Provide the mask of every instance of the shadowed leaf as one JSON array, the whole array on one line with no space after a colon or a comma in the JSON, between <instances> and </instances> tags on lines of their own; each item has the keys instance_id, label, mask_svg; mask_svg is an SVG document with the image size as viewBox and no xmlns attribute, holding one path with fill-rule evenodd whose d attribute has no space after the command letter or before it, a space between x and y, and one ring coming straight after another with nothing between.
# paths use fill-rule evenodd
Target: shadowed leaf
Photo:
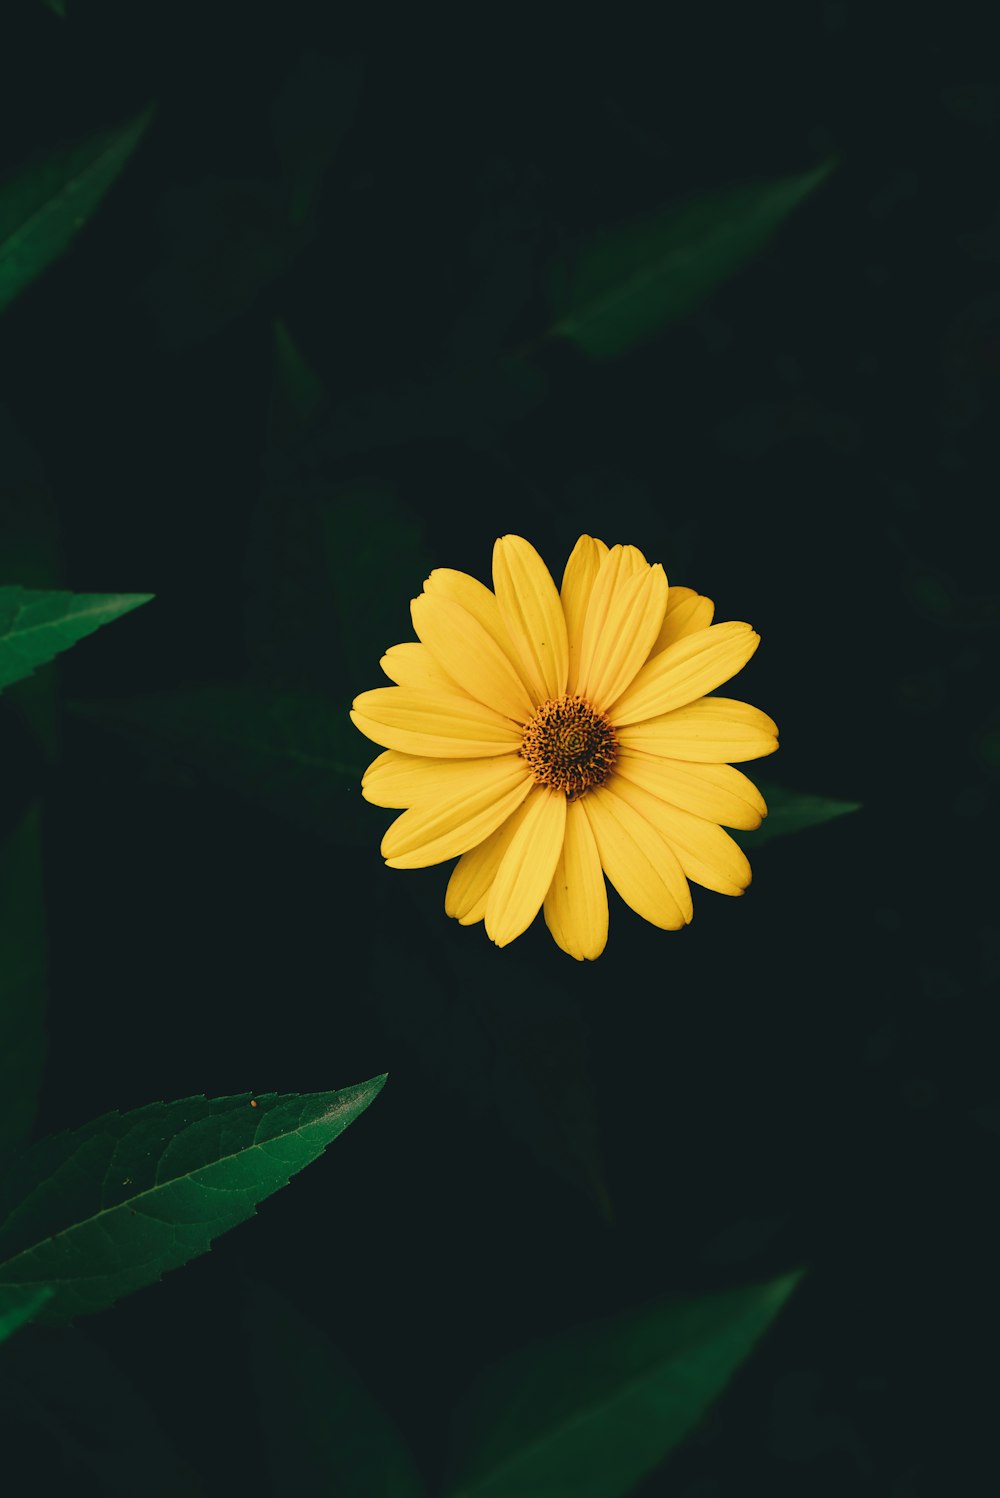
<instances>
[{"instance_id":1,"label":"shadowed leaf","mask_svg":"<svg viewBox=\"0 0 1000 1498\"><path fill-rule=\"evenodd\" d=\"M34 1121L45 1056L44 1018L47 992L47 962L39 807L34 805L0 847L0 951L4 960L0 974L0 1162L29 1134Z\"/></svg>"},{"instance_id":2,"label":"shadowed leaf","mask_svg":"<svg viewBox=\"0 0 1000 1498\"><path fill-rule=\"evenodd\" d=\"M140 1472L142 1498L203 1498L205 1486L171 1444L148 1403L102 1349L75 1328L36 1327L0 1355L0 1404L8 1418L5 1424L4 1472L26 1473L23 1492L79 1492L77 1477L91 1473L99 1482L99 1492L112 1498L134 1498Z\"/></svg>"},{"instance_id":3,"label":"shadowed leaf","mask_svg":"<svg viewBox=\"0 0 1000 1498\"><path fill-rule=\"evenodd\" d=\"M188 1099L151 1104L127 1114L109 1113L86 1125L40 1142L18 1160L0 1189L0 1285L25 1289L48 1283L55 1292L38 1314L41 1321L56 1323L105 1308L207 1250L214 1239L254 1214L256 1204L286 1184L292 1175L314 1160L371 1102L384 1084L385 1076L337 1092Z\"/></svg>"},{"instance_id":4,"label":"shadowed leaf","mask_svg":"<svg viewBox=\"0 0 1000 1498\"><path fill-rule=\"evenodd\" d=\"M860 809L861 803L843 801L789 790L767 782L756 782L768 806L768 814L759 828L751 832L732 831L731 835L748 850L753 850L772 838L808 829Z\"/></svg>"},{"instance_id":5,"label":"shadowed leaf","mask_svg":"<svg viewBox=\"0 0 1000 1498\"><path fill-rule=\"evenodd\" d=\"M830 173L832 162L800 175L709 193L636 223L603 231L586 240L575 254L556 266L550 283L555 320L548 335L566 338L595 358L617 355L651 337L698 306L720 284L763 247L783 221Z\"/></svg>"},{"instance_id":6,"label":"shadowed leaf","mask_svg":"<svg viewBox=\"0 0 1000 1498\"><path fill-rule=\"evenodd\" d=\"M462 371L433 373L420 383L375 389L336 408L326 425L307 445L306 454L312 463L338 463L347 458L418 443L463 440L473 445L489 443L495 432L528 415L544 401L548 385L544 374L514 356Z\"/></svg>"},{"instance_id":7,"label":"shadowed leaf","mask_svg":"<svg viewBox=\"0 0 1000 1498\"><path fill-rule=\"evenodd\" d=\"M53 1293L51 1287L45 1285L23 1286L12 1286L0 1285L0 1343L2 1343L21 1327L31 1321L44 1304L50 1299Z\"/></svg>"},{"instance_id":8,"label":"shadowed leaf","mask_svg":"<svg viewBox=\"0 0 1000 1498\"><path fill-rule=\"evenodd\" d=\"M392 486L375 482L338 485L322 509L325 571L336 601L345 656L359 683L366 684L381 677L377 663L388 646L412 637L408 603L420 592L431 565L423 544L422 525L397 498Z\"/></svg>"},{"instance_id":9,"label":"shadowed leaf","mask_svg":"<svg viewBox=\"0 0 1000 1498\"><path fill-rule=\"evenodd\" d=\"M627 1493L693 1430L774 1318L799 1280L794 1274L769 1283L692 1300L650 1306L526 1349L484 1377L456 1418L451 1498L616 1498Z\"/></svg>"},{"instance_id":10,"label":"shadowed leaf","mask_svg":"<svg viewBox=\"0 0 1000 1498\"><path fill-rule=\"evenodd\" d=\"M120 129L102 132L79 144L29 164L0 183L0 312L66 248L73 236L90 217L136 147L151 118L153 109L148 109Z\"/></svg>"},{"instance_id":11,"label":"shadowed leaf","mask_svg":"<svg viewBox=\"0 0 1000 1498\"><path fill-rule=\"evenodd\" d=\"M113 702L72 702L69 708L99 726L120 735L154 759L172 761L272 812L314 835L340 842L371 842L371 823L366 820L359 785L366 753L344 707L317 692L282 691L242 684L206 685Z\"/></svg>"},{"instance_id":12,"label":"shadowed leaf","mask_svg":"<svg viewBox=\"0 0 1000 1498\"><path fill-rule=\"evenodd\" d=\"M606 1219L611 1215L589 1059L589 1032L577 1005L564 989L539 978L513 955L500 976L488 950L459 952L451 942L441 953L442 969L434 971L414 952L405 961L388 946L371 951L368 972L385 1032L411 1046L426 1074L463 1096L473 1113L494 1112L505 1129L543 1165L586 1193ZM429 930L441 920L436 908Z\"/></svg>"},{"instance_id":13,"label":"shadowed leaf","mask_svg":"<svg viewBox=\"0 0 1000 1498\"><path fill-rule=\"evenodd\" d=\"M425 1488L395 1426L374 1401L340 1351L280 1294L264 1286L254 1285L245 1317L261 1423L268 1451L273 1498L295 1498L312 1491L322 1491L341 1498L419 1498Z\"/></svg>"},{"instance_id":14,"label":"shadowed leaf","mask_svg":"<svg viewBox=\"0 0 1000 1498\"><path fill-rule=\"evenodd\" d=\"M313 424L317 416L328 403L329 397L323 382L306 361L283 319L274 320L274 376L268 434L272 445L283 446L298 440Z\"/></svg>"},{"instance_id":15,"label":"shadowed leaf","mask_svg":"<svg viewBox=\"0 0 1000 1498\"><path fill-rule=\"evenodd\" d=\"M117 595L78 594L61 591L38 591L15 587L0 587L0 689L31 674L35 669L95 630L148 601L153 596L146 594Z\"/></svg>"}]
</instances>

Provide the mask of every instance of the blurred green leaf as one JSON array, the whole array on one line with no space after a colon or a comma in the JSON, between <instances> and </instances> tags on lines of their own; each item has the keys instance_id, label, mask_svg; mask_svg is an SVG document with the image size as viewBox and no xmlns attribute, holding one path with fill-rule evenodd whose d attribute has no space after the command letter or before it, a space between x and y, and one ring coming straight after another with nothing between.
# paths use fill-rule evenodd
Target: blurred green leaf
<instances>
[{"instance_id":1,"label":"blurred green leaf","mask_svg":"<svg viewBox=\"0 0 1000 1498\"><path fill-rule=\"evenodd\" d=\"M320 433L309 443L305 453L313 463L340 463L346 458L368 453L377 453L415 443L463 440L475 446L488 444L498 430L526 416L543 402L548 388L544 374L521 359L511 356L472 368L431 373L423 382L371 390L338 407Z\"/></svg>"},{"instance_id":2,"label":"blurred green leaf","mask_svg":"<svg viewBox=\"0 0 1000 1498\"><path fill-rule=\"evenodd\" d=\"M768 807L768 814L759 829L748 832L732 831L731 835L747 850L753 850L772 838L808 829L860 809L861 803L841 801L801 792L791 791L771 783L756 781Z\"/></svg>"},{"instance_id":3,"label":"blurred green leaf","mask_svg":"<svg viewBox=\"0 0 1000 1498\"><path fill-rule=\"evenodd\" d=\"M588 1030L578 1006L567 990L538 976L514 954L500 972L486 947L461 951L449 939L429 962L412 946L405 958L387 945L370 952L367 976L375 994L380 1021L391 1038L409 1045L428 1076L463 1097L474 1114L491 1110L504 1128L544 1166L586 1193L607 1220L612 1214L601 1146L594 1086L590 1075ZM441 929L439 894L426 930ZM412 903L422 906L420 898L411 894Z\"/></svg>"},{"instance_id":4,"label":"blurred green leaf","mask_svg":"<svg viewBox=\"0 0 1000 1498\"><path fill-rule=\"evenodd\" d=\"M82 594L60 591L37 591L11 586L0 588L0 689L28 676L37 668L90 633L151 599L149 594L115 595Z\"/></svg>"},{"instance_id":5,"label":"blurred green leaf","mask_svg":"<svg viewBox=\"0 0 1000 1498\"><path fill-rule=\"evenodd\" d=\"M7 1479L12 1471L32 1474L23 1492L47 1493L46 1476L57 1469L65 1478L53 1492L72 1494L97 1492L110 1498L135 1498L138 1489L144 1498L199 1498L208 1491L168 1439L148 1403L102 1349L78 1328L35 1327L0 1354L0 1408L4 1413L4 1468ZM85 1473L97 1478L97 1488L76 1480Z\"/></svg>"},{"instance_id":6,"label":"blurred green leaf","mask_svg":"<svg viewBox=\"0 0 1000 1498\"><path fill-rule=\"evenodd\" d=\"M261 1426L268 1448L272 1498L298 1498L317 1490L342 1498L419 1498L425 1490L413 1460L394 1425L369 1394L343 1356L322 1332L307 1321L284 1297L265 1286L254 1285L246 1318Z\"/></svg>"},{"instance_id":7,"label":"blurred green leaf","mask_svg":"<svg viewBox=\"0 0 1000 1498\"><path fill-rule=\"evenodd\" d=\"M286 446L298 440L313 424L317 416L328 404L329 396L323 382L306 361L283 319L274 319L274 375L269 423L269 438L272 445Z\"/></svg>"},{"instance_id":8,"label":"blurred green leaf","mask_svg":"<svg viewBox=\"0 0 1000 1498\"><path fill-rule=\"evenodd\" d=\"M353 120L361 94L363 70L358 58L337 59L314 52L305 52L296 61L274 99L271 110L272 138L282 171L289 221L295 225L311 222L319 203L325 174Z\"/></svg>"},{"instance_id":9,"label":"blurred green leaf","mask_svg":"<svg viewBox=\"0 0 1000 1498\"><path fill-rule=\"evenodd\" d=\"M4 1342L19 1328L31 1321L44 1304L52 1297L53 1289L46 1285L11 1286L0 1285L0 1343Z\"/></svg>"},{"instance_id":10,"label":"blurred green leaf","mask_svg":"<svg viewBox=\"0 0 1000 1498\"><path fill-rule=\"evenodd\" d=\"M720 284L763 247L784 220L828 175L834 163L828 162L809 172L772 181L709 193L638 222L600 232L584 242L575 254L554 267L551 290L555 320L548 334L568 339L594 358L614 356L651 337L698 306Z\"/></svg>"},{"instance_id":11,"label":"blurred green leaf","mask_svg":"<svg viewBox=\"0 0 1000 1498\"><path fill-rule=\"evenodd\" d=\"M769 1283L692 1300L647 1307L524 1350L485 1377L457 1417L452 1498L620 1498L692 1431L779 1311L800 1277L795 1273Z\"/></svg>"},{"instance_id":12,"label":"blurred green leaf","mask_svg":"<svg viewBox=\"0 0 1000 1498\"><path fill-rule=\"evenodd\" d=\"M0 184L0 312L61 253L97 207L137 145L152 116L151 107L118 130L102 132L73 147L56 152L19 170Z\"/></svg>"},{"instance_id":13,"label":"blurred green leaf","mask_svg":"<svg viewBox=\"0 0 1000 1498\"><path fill-rule=\"evenodd\" d=\"M379 659L389 646L413 636L409 613L410 600L419 594L432 565L423 545L422 524L402 505L390 484L359 482L336 486L322 512L325 569L338 609L344 654L360 686L375 679Z\"/></svg>"},{"instance_id":14,"label":"blurred green leaf","mask_svg":"<svg viewBox=\"0 0 1000 1498\"><path fill-rule=\"evenodd\" d=\"M15 1163L0 1193L0 1286L25 1288L52 1283L55 1294L38 1315L41 1321L56 1323L105 1308L207 1250L214 1239L254 1214L256 1204L286 1184L292 1175L313 1161L370 1104L385 1082L384 1076L336 1092L187 1099L148 1105L127 1114L109 1113L82 1127L41 1141Z\"/></svg>"},{"instance_id":15,"label":"blurred green leaf","mask_svg":"<svg viewBox=\"0 0 1000 1498\"><path fill-rule=\"evenodd\" d=\"M42 0L47 7L61 18L65 18L66 13L64 0Z\"/></svg>"},{"instance_id":16,"label":"blurred green leaf","mask_svg":"<svg viewBox=\"0 0 1000 1498\"><path fill-rule=\"evenodd\" d=\"M170 348L183 348L216 333L254 306L267 286L289 269L309 239L303 224L290 224L285 190L280 182L226 178L215 175L168 190L157 207L164 240L163 255L144 283L142 294L159 329L161 343Z\"/></svg>"},{"instance_id":17,"label":"blurred green leaf","mask_svg":"<svg viewBox=\"0 0 1000 1498\"><path fill-rule=\"evenodd\" d=\"M0 1049L0 1162L30 1133L35 1117L45 1055L44 1019L47 994L47 960L39 806L34 805L0 847Z\"/></svg>"},{"instance_id":18,"label":"blurred green leaf","mask_svg":"<svg viewBox=\"0 0 1000 1498\"><path fill-rule=\"evenodd\" d=\"M155 759L173 761L315 835L349 843L371 841L371 820L366 820L359 786L363 767L370 756L348 717L347 707L319 693L275 690L243 684L219 684L108 702L70 702L70 710L119 735Z\"/></svg>"}]
</instances>

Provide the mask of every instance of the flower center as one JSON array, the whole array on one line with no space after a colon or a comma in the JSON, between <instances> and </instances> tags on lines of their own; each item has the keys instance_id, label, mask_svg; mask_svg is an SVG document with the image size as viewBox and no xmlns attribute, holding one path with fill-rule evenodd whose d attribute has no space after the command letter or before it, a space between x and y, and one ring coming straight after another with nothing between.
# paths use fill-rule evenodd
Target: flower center
<instances>
[{"instance_id":1,"label":"flower center","mask_svg":"<svg viewBox=\"0 0 1000 1498\"><path fill-rule=\"evenodd\" d=\"M612 727L604 715L596 711L581 696L566 696L542 704L525 728L519 752L532 770L536 782L564 792L571 801L592 787L602 785L608 778L617 757L618 743Z\"/></svg>"}]
</instances>

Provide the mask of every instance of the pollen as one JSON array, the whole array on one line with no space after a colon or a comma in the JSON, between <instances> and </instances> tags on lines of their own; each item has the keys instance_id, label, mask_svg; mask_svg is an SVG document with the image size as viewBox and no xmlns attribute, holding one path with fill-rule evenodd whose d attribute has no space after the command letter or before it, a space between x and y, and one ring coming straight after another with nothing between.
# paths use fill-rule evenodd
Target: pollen
<instances>
[{"instance_id":1,"label":"pollen","mask_svg":"<svg viewBox=\"0 0 1000 1498\"><path fill-rule=\"evenodd\" d=\"M564 792L569 800L575 800L590 788L604 784L611 773L618 754L618 741L610 722L581 696L575 695L544 702L525 727L519 753L531 769L536 783Z\"/></svg>"}]
</instances>

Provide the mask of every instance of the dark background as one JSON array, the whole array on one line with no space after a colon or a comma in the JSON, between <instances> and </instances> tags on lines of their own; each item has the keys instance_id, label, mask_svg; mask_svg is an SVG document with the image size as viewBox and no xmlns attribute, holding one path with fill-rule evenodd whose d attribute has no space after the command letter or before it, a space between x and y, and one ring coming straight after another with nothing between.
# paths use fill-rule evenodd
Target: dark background
<instances>
[{"instance_id":1,"label":"dark background","mask_svg":"<svg viewBox=\"0 0 1000 1498\"><path fill-rule=\"evenodd\" d=\"M40 1133L165 1096L336 1088L388 1070L386 1091L340 1143L209 1255L83 1328L128 1377L208 1492L268 1493L242 1319L247 1279L273 1284L334 1339L396 1420L432 1483L443 1475L449 1412L474 1372L532 1339L672 1291L734 1286L805 1264L810 1277L701 1431L641 1492L681 1494L933 1494L959 1466L972 1493L989 1409L976 1358L995 1338L993 1197L1000 1107L986 1007L1000 964L992 866L1000 729L993 692L998 611L986 520L995 501L1000 322L997 174L1000 89L914 83L856 6L798 6L764 27L736 7L713 7L662 36L606 15L595 25L378 8L347 18L326 7L67 3L68 19L26 5L0 97L0 167L159 106L138 153L74 247L3 316L0 482L50 524L61 585L82 591L152 591L156 600L59 661L63 699L105 699L243 677L257 668L247 610L253 518L267 484L376 487L418 521L427 558L486 578L496 535L526 534L558 573L580 531L630 543L762 633L761 651L730 690L776 717L783 747L760 775L790 788L863 802L862 812L753 852L754 886L739 902L696 890L693 926L659 933L612 899L612 938L600 962L578 966L556 949L541 921L505 952L443 917L446 868L405 875L383 868L377 846L389 815L370 808L370 839L347 847L300 829L66 713L57 763L47 765L16 705L4 704L3 830L43 793L52 992ZM696 313L643 348L604 363L547 342L546 266L580 236L705 189L807 170L836 152L838 169L758 257ZM280 317L330 395L309 442L275 457L274 318ZM312 640L312 679L338 703L379 682L377 649L410 636L406 605L425 575L417 559L360 680L332 634ZM59 1444L21 1427L9 1439L80 1494L115 1491ZM527 399L475 395L479 374L518 349L535 375ZM322 180L301 234L286 228L294 182Z\"/></svg>"}]
</instances>

